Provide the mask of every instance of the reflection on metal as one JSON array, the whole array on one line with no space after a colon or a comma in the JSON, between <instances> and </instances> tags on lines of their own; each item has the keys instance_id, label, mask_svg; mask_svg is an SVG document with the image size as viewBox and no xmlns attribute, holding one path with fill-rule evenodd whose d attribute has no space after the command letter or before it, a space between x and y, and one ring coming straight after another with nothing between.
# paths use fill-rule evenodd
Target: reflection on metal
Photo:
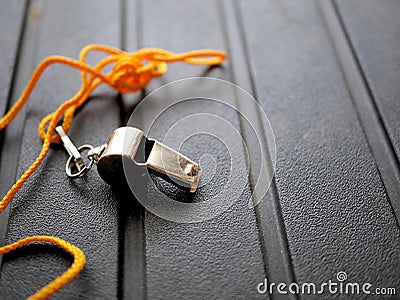
<instances>
[{"instance_id":1,"label":"reflection on metal","mask_svg":"<svg viewBox=\"0 0 400 300\"><path fill-rule=\"evenodd\" d=\"M60 135L64 145L70 155L66 167L67 174L71 177L81 177L88 171L94 162L97 163L99 175L109 184L120 184L126 181L123 165L124 161L128 160L134 168L139 170L138 174L146 168L153 173L161 176L171 182L185 188L188 188L190 192L195 192L198 186L200 175L199 165L180 153L155 140L146 138L141 130L134 127L121 127L115 130L107 143L96 147L85 145L77 148L65 133L60 125L56 130ZM85 150L88 150L88 158L90 162L86 167L80 153ZM79 172L73 173L72 170L74 164Z\"/></svg>"},{"instance_id":2,"label":"reflection on metal","mask_svg":"<svg viewBox=\"0 0 400 300\"><path fill-rule=\"evenodd\" d=\"M174 150L161 143L154 141L152 149L148 158L145 164L147 167L160 174L168 177L184 186L190 188L190 192L195 192L197 188L199 181L200 174L198 164Z\"/></svg>"}]
</instances>

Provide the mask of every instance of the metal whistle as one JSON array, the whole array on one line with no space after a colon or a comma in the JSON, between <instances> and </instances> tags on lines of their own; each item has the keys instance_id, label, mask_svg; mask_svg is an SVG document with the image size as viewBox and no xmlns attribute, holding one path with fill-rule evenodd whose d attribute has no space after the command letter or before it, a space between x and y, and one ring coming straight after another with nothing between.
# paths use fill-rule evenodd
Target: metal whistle
<instances>
[{"instance_id":1,"label":"metal whistle","mask_svg":"<svg viewBox=\"0 0 400 300\"><path fill-rule=\"evenodd\" d=\"M139 173L147 170L143 168L147 168L149 172L162 177L168 181L189 190L191 192L195 192L198 186L200 175L200 170L198 164L180 153L161 143L153 139L146 138L140 129L133 127L122 127L115 129L107 143L96 147L89 145L84 145L76 148L70 139L64 132L61 126L57 126L56 131L60 134L62 142L70 155L66 165L66 172L69 177L83 177L92 166L94 162L97 166L98 172L102 179L111 185L117 185L126 182L126 178L123 163L128 162L129 167L136 169ZM88 149L88 154L89 164L85 165L82 161L81 153ZM73 173L73 169L78 170Z\"/></svg>"}]
</instances>

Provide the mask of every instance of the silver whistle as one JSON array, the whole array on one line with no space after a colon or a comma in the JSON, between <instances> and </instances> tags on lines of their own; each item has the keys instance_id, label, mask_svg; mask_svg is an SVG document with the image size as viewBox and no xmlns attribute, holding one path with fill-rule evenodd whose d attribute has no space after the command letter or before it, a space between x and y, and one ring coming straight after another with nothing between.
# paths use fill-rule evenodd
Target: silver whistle
<instances>
[{"instance_id":1,"label":"silver whistle","mask_svg":"<svg viewBox=\"0 0 400 300\"><path fill-rule=\"evenodd\" d=\"M66 172L69 177L81 177L87 173L94 163L97 164L98 173L106 182L112 185L120 184L126 182L125 172L127 167L132 168L139 172L148 171L182 187L187 189L191 192L195 192L198 186L200 175L200 170L198 164L180 153L161 143L153 139L148 139L140 129L133 127L122 127L115 129L107 143L96 147L89 145L82 145L77 149L59 125L56 129L60 136L64 146L67 150L70 156L66 164ZM88 154L89 164L85 165L82 161L81 153L88 149Z\"/></svg>"}]
</instances>

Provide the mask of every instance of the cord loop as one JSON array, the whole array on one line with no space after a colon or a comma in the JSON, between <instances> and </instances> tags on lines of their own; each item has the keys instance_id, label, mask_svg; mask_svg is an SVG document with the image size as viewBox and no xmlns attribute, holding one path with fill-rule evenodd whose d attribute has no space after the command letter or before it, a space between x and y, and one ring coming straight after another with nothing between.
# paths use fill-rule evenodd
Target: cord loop
<instances>
[{"instance_id":1,"label":"cord loop","mask_svg":"<svg viewBox=\"0 0 400 300\"><path fill-rule=\"evenodd\" d=\"M40 153L32 164L10 189L0 202L0 214L2 213L22 186L37 169L44 159L52 143L60 142L60 136L54 132L57 125L62 119L62 127L65 132L69 131L76 109L89 100L89 96L101 83L106 83L120 93L128 93L138 91L148 84L155 77L162 76L167 70L167 63L182 61L189 64L206 65L219 65L226 57L226 53L215 50L198 50L179 54L156 48L145 48L132 53L127 53L119 49L102 45L88 45L82 49L78 60L60 56L49 56L41 62L32 75L23 93L14 105L0 121L0 131L4 128L14 119L26 102L44 71L53 64L62 64L81 71L82 84L78 92L71 98L60 105L57 110L44 117L40 123L38 129L39 135L44 142ZM28 243L37 242L46 242L55 244L63 248L74 256L74 262L66 272L41 289L30 298L35 299L43 299L49 297L67 284L77 276L85 265L85 256L82 250L71 244L56 237L46 236L34 236L23 239L12 244L0 247L0 254L9 252ZM86 56L93 51L99 51L107 55L94 66L86 64ZM113 67L108 73L103 71L109 66ZM81 175L71 174L73 176Z\"/></svg>"}]
</instances>

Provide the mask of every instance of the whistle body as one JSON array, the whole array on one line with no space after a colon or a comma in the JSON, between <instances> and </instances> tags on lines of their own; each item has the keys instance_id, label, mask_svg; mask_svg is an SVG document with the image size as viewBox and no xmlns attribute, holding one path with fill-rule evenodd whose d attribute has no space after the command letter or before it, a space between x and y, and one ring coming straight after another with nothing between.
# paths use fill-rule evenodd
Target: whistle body
<instances>
[{"instance_id":1,"label":"whistle body","mask_svg":"<svg viewBox=\"0 0 400 300\"><path fill-rule=\"evenodd\" d=\"M101 146L102 148L99 155L95 156L98 171L103 180L110 184L119 184L125 181L125 177L123 161L128 159L129 163L125 167L139 168L143 172L145 167L151 172L164 178L169 181L189 190L191 192L195 192L198 186L200 176L200 172L198 164L180 153L161 143L153 139L146 138L140 129L133 127L120 127L114 131L107 143Z\"/></svg>"}]
</instances>

